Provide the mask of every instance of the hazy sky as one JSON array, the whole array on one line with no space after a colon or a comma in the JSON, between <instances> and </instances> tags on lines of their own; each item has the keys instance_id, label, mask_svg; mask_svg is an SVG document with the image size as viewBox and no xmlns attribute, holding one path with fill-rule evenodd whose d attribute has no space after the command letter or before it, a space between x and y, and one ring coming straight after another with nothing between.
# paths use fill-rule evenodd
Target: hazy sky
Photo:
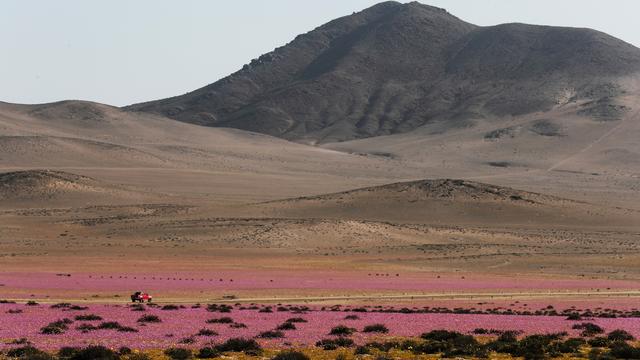
<instances>
[{"instance_id":1,"label":"hazy sky","mask_svg":"<svg viewBox=\"0 0 640 360\"><path fill-rule=\"evenodd\" d=\"M334 18L360 10L378 2L374 0L154 0L111 0L107 1L69 0L0 0L0 101L34 103L71 99L91 100L116 105L121 105L178 95L205 85L233 72L252 59L290 41L297 35L310 30ZM480 25L491 25L507 22L519 22L596 28L640 47L640 32L637 27L640 0L612 0L604 1L582 0L426 0L422 3L445 8L463 20Z\"/></svg>"}]
</instances>

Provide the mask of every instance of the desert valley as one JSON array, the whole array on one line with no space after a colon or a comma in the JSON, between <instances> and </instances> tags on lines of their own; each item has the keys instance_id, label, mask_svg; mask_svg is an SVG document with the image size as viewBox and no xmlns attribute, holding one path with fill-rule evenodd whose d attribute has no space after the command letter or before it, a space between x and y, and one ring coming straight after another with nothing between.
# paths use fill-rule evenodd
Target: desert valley
<instances>
[{"instance_id":1,"label":"desert valley","mask_svg":"<svg viewBox=\"0 0 640 360\"><path fill-rule=\"evenodd\" d=\"M461 20L441 9L417 3L386 2L325 24L244 66L241 70L208 86L174 98L123 107L73 100L33 105L0 103L0 347L7 357L53 356L61 347L99 345L137 349L99 356L177 358L168 349L203 355L202 348L229 358L295 356L283 350L291 348L313 358L344 358L531 357L522 343L530 335L548 334L539 350L543 357L639 358L640 350L632 343L618 344L615 329L635 338L640 334L640 49L594 30L513 24L480 27ZM154 296L151 305L129 305L129 294L140 289ZM564 352L554 348L576 337L584 341ZM515 348L496 347L510 336ZM80 315L95 314L91 327ZM590 342L597 337L609 341L605 346ZM66 358L81 359L78 348ZM24 352L26 343L41 349Z\"/></svg>"}]
</instances>

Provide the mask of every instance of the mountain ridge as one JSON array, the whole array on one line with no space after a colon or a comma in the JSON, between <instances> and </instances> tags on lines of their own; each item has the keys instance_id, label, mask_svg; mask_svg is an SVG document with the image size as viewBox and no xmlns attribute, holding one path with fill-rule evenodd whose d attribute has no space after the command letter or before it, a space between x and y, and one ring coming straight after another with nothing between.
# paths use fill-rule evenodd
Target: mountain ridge
<instances>
[{"instance_id":1,"label":"mountain ridge","mask_svg":"<svg viewBox=\"0 0 640 360\"><path fill-rule=\"evenodd\" d=\"M564 104L597 101L599 109L583 111L586 118L608 108L619 106L617 99L627 91L619 79L640 73L640 49L603 33L590 29L546 26L512 23L481 27L463 21L442 9L418 3L383 2L362 11L331 21L252 61L240 70L214 83L180 96L128 106L126 110L156 113L181 121L216 127L229 127L263 133L301 142L324 143L408 132L433 122L447 122L450 128L470 126L475 121L549 110ZM610 118L616 120L625 114L613 112Z\"/></svg>"}]
</instances>

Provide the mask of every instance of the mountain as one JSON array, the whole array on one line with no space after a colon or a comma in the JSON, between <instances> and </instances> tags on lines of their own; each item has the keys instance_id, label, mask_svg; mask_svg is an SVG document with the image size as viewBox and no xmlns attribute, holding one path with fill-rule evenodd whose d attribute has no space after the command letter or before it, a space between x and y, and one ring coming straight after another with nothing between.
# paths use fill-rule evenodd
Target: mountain
<instances>
[{"instance_id":1,"label":"mountain","mask_svg":"<svg viewBox=\"0 0 640 360\"><path fill-rule=\"evenodd\" d=\"M640 49L603 33L588 29L512 24L482 27L464 22L442 9L416 3L383 2L360 12L331 21L252 61L237 72L212 84L181 96L129 106L127 110L161 114L181 121L216 127L230 127L268 134L301 142L324 143L408 132L426 125L440 124L440 130L467 127L483 121L545 111L564 106L575 106L577 114L599 122L620 120L631 108L618 99L631 90L625 80L640 71Z\"/></svg>"}]
</instances>

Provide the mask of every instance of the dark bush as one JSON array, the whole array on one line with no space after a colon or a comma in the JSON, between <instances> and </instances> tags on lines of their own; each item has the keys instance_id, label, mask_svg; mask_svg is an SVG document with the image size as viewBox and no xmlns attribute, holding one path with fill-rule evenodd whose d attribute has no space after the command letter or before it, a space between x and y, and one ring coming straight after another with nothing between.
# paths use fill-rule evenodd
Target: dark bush
<instances>
[{"instance_id":1,"label":"dark bush","mask_svg":"<svg viewBox=\"0 0 640 360\"><path fill-rule=\"evenodd\" d=\"M135 328L127 326L122 326L117 330L120 332L129 332L133 333L138 332L140 331Z\"/></svg>"},{"instance_id":2,"label":"dark bush","mask_svg":"<svg viewBox=\"0 0 640 360\"><path fill-rule=\"evenodd\" d=\"M229 313L232 311L233 307L229 305L222 304L222 305L213 304L209 304L206 309L207 311L212 312Z\"/></svg>"},{"instance_id":3,"label":"dark bush","mask_svg":"<svg viewBox=\"0 0 640 360\"><path fill-rule=\"evenodd\" d=\"M282 351L272 358L272 360L311 360L308 356L301 352L295 351Z\"/></svg>"},{"instance_id":4,"label":"dark bush","mask_svg":"<svg viewBox=\"0 0 640 360\"><path fill-rule=\"evenodd\" d=\"M197 358L204 359L216 358L220 356L220 352L214 348L212 347L204 347L198 350Z\"/></svg>"},{"instance_id":5,"label":"dark bush","mask_svg":"<svg viewBox=\"0 0 640 360\"><path fill-rule=\"evenodd\" d=\"M71 307L71 304L69 303L58 303L50 306L50 308L54 309L67 308Z\"/></svg>"},{"instance_id":6,"label":"dark bush","mask_svg":"<svg viewBox=\"0 0 640 360\"><path fill-rule=\"evenodd\" d=\"M259 334L258 337L261 338L269 339L276 338L284 338L285 336L284 332L277 330L268 330L270 331L265 331Z\"/></svg>"},{"instance_id":7,"label":"dark bush","mask_svg":"<svg viewBox=\"0 0 640 360\"><path fill-rule=\"evenodd\" d=\"M7 351L7 356L11 358L15 358L33 360L54 360L54 357L47 353L36 348L32 346L26 346L24 347L14 348Z\"/></svg>"},{"instance_id":8,"label":"dark bush","mask_svg":"<svg viewBox=\"0 0 640 360\"><path fill-rule=\"evenodd\" d=\"M558 334L535 335L527 336L516 343L512 342L502 342L498 341L488 344L487 348L501 353L507 353L516 357L523 357L527 360L535 360L544 359L551 356L556 357L560 355L559 351L561 348L572 350L580 344L584 344L581 339L574 340L570 339L566 344L557 342L564 336L564 333L556 333Z\"/></svg>"},{"instance_id":9,"label":"dark bush","mask_svg":"<svg viewBox=\"0 0 640 360\"><path fill-rule=\"evenodd\" d=\"M294 323L288 322L284 322L276 327L276 330L296 330L296 327Z\"/></svg>"},{"instance_id":10,"label":"dark bush","mask_svg":"<svg viewBox=\"0 0 640 360\"><path fill-rule=\"evenodd\" d=\"M582 330L581 335L584 337L591 337L595 335L604 333L604 329L601 327L595 324L591 323L579 323L581 324L577 324L572 327L574 329Z\"/></svg>"},{"instance_id":11,"label":"dark bush","mask_svg":"<svg viewBox=\"0 0 640 360\"><path fill-rule=\"evenodd\" d=\"M451 358L463 356L473 356L479 358L483 358L487 357L488 353L485 347L480 345L472 336L468 335L463 335L450 340L451 347L443 352L443 356L446 358Z\"/></svg>"},{"instance_id":12,"label":"dark bush","mask_svg":"<svg viewBox=\"0 0 640 360\"><path fill-rule=\"evenodd\" d=\"M61 347L57 353L59 358L62 359L68 359L72 358L78 354L81 350L81 348L77 347Z\"/></svg>"},{"instance_id":13,"label":"dark bush","mask_svg":"<svg viewBox=\"0 0 640 360\"><path fill-rule=\"evenodd\" d=\"M109 349L103 346L89 346L80 350L69 360L116 360L120 359L120 356L112 350Z\"/></svg>"},{"instance_id":14,"label":"dark bush","mask_svg":"<svg viewBox=\"0 0 640 360\"><path fill-rule=\"evenodd\" d=\"M84 315L79 315L75 316L75 320L80 321L97 321L102 320L102 317L94 314L82 314Z\"/></svg>"},{"instance_id":15,"label":"dark bush","mask_svg":"<svg viewBox=\"0 0 640 360\"><path fill-rule=\"evenodd\" d=\"M503 331L505 332L501 333L497 340L497 341L511 343L517 342L518 340L517 335L518 337L519 332L513 331Z\"/></svg>"},{"instance_id":16,"label":"dark bush","mask_svg":"<svg viewBox=\"0 0 640 360\"><path fill-rule=\"evenodd\" d=\"M40 305L35 301L30 301L32 300L28 301L27 302L25 305L30 306L36 306Z\"/></svg>"},{"instance_id":17,"label":"dark bush","mask_svg":"<svg viewBox=\"0 0 640 360\"><path fill-rule=\"evenodd\" d=\"M179 306L170 304L169 304L161 307L161 310L178 310L180 309Z\"/></svg>"},{"instance_id":18,"label":"dark bush","mask_svg":"<svg viewBox=\"0 0 640 360\"><path fill-rule=\"evenodd\" d=\"M355 355L367 355L371 353L371 351L369 347L365 346L357 346L354 352Z\"/></svg>"},{"instance_id":19,"label":"dark bush","mask_svg":"<svg viewBox=\"0 0 640 360\"><path fill-rule=\"evenodd\" d=\"M183 348L172 348L165 350L163 353L173 360L185 360L190 359L192 358L192 354L191 350Z\"/></svg>"},{"instance_id":20,"label":"dark bush","mask_svg":"<svg viewBox=\"0 0 640 360\"><path fill-rule=\"evenodd\" d=\"M339 337L334 339L324 339L316 342L316 347L321 347L325 350L334 350L340 347L350 347L354 345L354 341L348 338L344 337Z\"/></svg>"},{"instance_id":21,"label":"dark bush","mask_svg":"<svg viewBox=\"0 0 640 360\"><path fill-rule=\"evenodd\" d=\"M413 348L413 352L417 354L435 354L442 353L451 349L452 345L449 343L444 341L430 340L424 342Z\"/></svg>"},{"instance_id":22,"label":"dark bush","mask_svg":"<svg viewBox=\"0 0 640 360\"><path fill-rule=\"evenodd\" d=\"M594 347L602 347L602 348L610 346L611 342L608 338L604 337L595 337L593 338L588 340L587 342L589 346Z\"/></svg>"},{"instance_id":23,"label":"dark bush","mask_svg":"<svg viewBox=\"0 0 640 360\"><path fill-rule=\"evenodd\" d=\"M610 332L607 336L608 339L612 341L630 341L635 339L631 334L624 330L618 329Z\"/></svg>"},{"instance_id":24,"label":"dark bush","mask_svg":"<svg viewBox=\"0 0 640 360\"><path fill-rule=\"evenodd\" d=\"M45 334L49 335L56 334L63 334L68 328L68 324L70 324L74 321L69 320L71 319L64 319L55 321L50 323L44 327L40 329L41 334Z\"/></svg>"},{"instance_id":25,"label":"dark bush","mask_svg":"<svg viewBox=\"0 0 640 360\"><path fill-rule=\"evenodd\" d=\"M348 320L358 320L360 319L359 316L355 315L348 315L343 319Z\"/></svg>"},{"instance_id":26,"label":"dark bush","mask_svg":"<svg viewBox=\"0 0 640 360\"><path fill-rule=\"evenodd\" d=\"M449 358L469 356L473 356L477 358L485 358L488 354L487 349L476 341L476 339L472 336L450 331L442 330L437 330L421 335L426 341L422 343L408 343L401 345L402 347L411 348L414 353L435 354L442 353L443 358Z\"/></svg>"},{"instance_id":27,"label":"dark bush","mask_svg":"<svg viewBox=\"0 0 640 360\"><path fill-rule=\"evenodd\" d=\"M127 355L132 354L133 350L128 347L123 346L118 349L118 354L123 355Z\"/></svg>"},{"instance_id":28,"label":"dark bush","mask_svg":"<svg viewBox=\"0 0 640 360\"><path fill-rule=\"evenodd\" d=\"M112 322L114 321L110 322L104 322L100 323L97 327L98 329L109 330L117 330L121 328L123 326L117 322Z\"/></svg>"},{"instance_id":29,"label":"dark bush","mask_svg":"<svg viewBox=\"0 0 640 360\"><path fill-rule=\"evenodd\" d=\"M547 358L546 354L550 341L547 337L543 336L534 335L523 338L519 343L517 353L510 355L521 356L526 360L542 360Z\"/></svg>"},{"instance_id":30,"label":"dark bush","mask_svg":"<svg viewBox=\"0 0 640 360\"><path fill-rule=\"evenodd\" d=\"M329 335L332 335L347 336L352 334L357 330L343 325L339 325L334 327L330 330Z\"/></svg>"},{"instance_id":31,"label":"dark bush","mask_svg":"<svg viewBox=\"0 0 640 360\"><path fill-rule=\"evenodd\" d=\"M204 329L200 329L196 335L199 336L216 336L219 334L215 331L210 329L202 328Z\"/></svg>"},{"instance_id":32,"label":"dark bush","mask_svg":"<svg viewBox=\"0 0 640 360\"><path fill-rule=\"evenodd\" d=\"M584 346L587 342L581 338L571 338L562 342L558 342L554 344L553 350L562 354L577 353L579 352L580 347Z\"/></svg>"},{"instance_id":33,"label":"dark bush","mask_svg":"<svg viewBox=\"0 0 640 360\"><path fill-rule=\"evenodd\" d=\"M386 352L392 349L401 347L399 343L394 341L387 341L383 343L378 342L374 341L375 342L370 342L364 345L367 347L371 349L376 349L381 351Z\"/></svg>"},{"instance_id":34,"label":"dark bush","mask_svg":"<svg viewBox=\"0 0 640 360\"><path fill-rule=\"evenodd\" d=\"M373 333L371 332L378 333L388 333L389 329L383 324L371 324L373 325L368 325L363 328L363 332L368 333Z\"/></svg>"},{"instance_id":35,"label":"dark bush","mask_svg":"<svg viewBox=\"0 0 640 360\"><path fill-rule=\"evenodd\" d=\"M570 313L567 317L566 320L571 320L575 321L582 320L582 316L579 313L575 312L574 313Z\"/></svg>"},{"instance_id":36,"label":"dark bush","mask_svg":"<svg viewBox=\"0 0 640 360\"><path fill-rule=\"evenodd\" d=\"M255 354L259 353L262 349L259 343L253 339L237 338L232 338L216 346L216 350L223 352L231 351L238 352L243 352L246 354Z\"/></svg>"},{"instance_id":37,"label":"dark bush","mask_svg":"<svg viewBox=\"0 0 640 360\"><path fill-rule=\"evenodd\" d=\"M40 331L41 334L50 335L55 335L62 334L66 331L65 330L59 327L55 326L51 326L47 325L47 326L41 328Z\"/></svg>"},{"instance_id":38,"label":"dark bush","mask_svg":"<svg viewBox=\"0 0 640 360\"><path fill-rule=\"evenodd\" d=\"M216 350L223 352L236 352L253 353L260 352L261 348L259 344L253 339L237 338L231 338L223 343L216 346Z\"/></svg>"},{"instance_id":39,"label":"dark bush","mask_svg":"<svg viewBox=\"0 0 640 360\"><path fill-rule=\"evenodd\" d=\"M421 334L421 338L426 340L443 341L450 341L456 338L460 337L465 335L458 332L445 330L434 330L430 332Z\"/></svg>"},{"instance_id":40,"label":"dark bush","mask_svg":"<svg viewBox=\"0 0 640 360\"><path fill-rule=\"evenodd\" d=\"M161 320L158 316L149 314L145 314L147 315L144 315L137 320L137 322L142 323L159 323L162 321Z\"/></svg>"},{"instance_id":41,"label":"dark bush","mask_svg":"<svg viewBox=\"0 0 640 360\"><path fill-rule=\"evenodd\" d=\"M181 344L193 344L197 341L192 337L184 337L186 338L182 338L179 342Z\"/></svg>"},{"instance_id":42,"label":"dark bush","mask_svg":"<svg viewBox=\"0 0 640 360\"><path fill-rule=\"evenodd\" d=\"M300 317L293 317L295 318L290 318L286 320L286 322L291 323L305 323L309 322L305 319Z\"/></svg>"},{"instance_id":43,"label":"dark bush","mask_svg":"<svg viewBox=\"0 0 640 360\"><path fill-rule=\"evenodd\" d=\"M610 353L614 358L621 359L640 359L640 348L636 348L632 346L625 342L617 342L612 345Z\"/></svg>"},{"instance_id":44,"label":"dark bush","mask_svg":"<svg viewBox=\"0 0 640 360\"><path fill-rule=\"evenodd\" d=\"M78 330L84 333L88 333L86 332L97 330L97 326L96 328L94 325L86 323L85 323L78 325L76 328L76 330Z\"/></svg>"},{"instance_id":45,"label":"dark bush","mask_svg":"<svg viewBox=\"0 0 640 360\"><path fill-rule=\"evenodd\" d=\"M211 324L216 323L225 324L229 324L234 323L234 320L232 318L228 317L222 317L220 318L215 318L207 320L206 323L210 323Z\"/></svg>"},{"instance_id":46,"label":"dark bush","mask_svg":"<svg viewBox=\"0 0 640 360\"><path fill-rule=\"evenodd\" d=\"M244 328L248 328L246 327L248 326L243 323L235 323L235 322L229 325L230 328L237 328L235 329Z\"/></svg>"}]
</instances>

